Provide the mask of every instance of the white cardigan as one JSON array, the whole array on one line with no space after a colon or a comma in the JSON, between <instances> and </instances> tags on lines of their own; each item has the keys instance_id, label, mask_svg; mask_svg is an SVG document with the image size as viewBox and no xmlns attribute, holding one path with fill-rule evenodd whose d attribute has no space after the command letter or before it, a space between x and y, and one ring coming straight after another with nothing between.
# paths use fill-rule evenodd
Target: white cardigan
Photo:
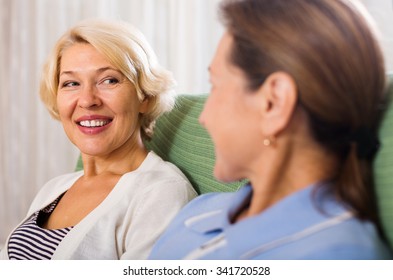
<instances>
[{"instance_id":1,"label":"white cardigan","mask_svg":"<svg viewBox=\"0 0 393 280\"><path fill-rule=\"evenodd\" d=\"M99 205L72 229L61 242L54 254L52 259L146 259L154 243L180 209L189 201L197 195L189 182L179 169L172 164L164 161L151 151L137 170L124 174L103 202ZM61 194L68 190L79 177L83 175L82 171L58 177L48 182L40 191L33 202L26 217L21 224L35 212L43 208L52 202ZM0 259L7 259L8 238L0 254Z\"/></svg>"}]
</instances>

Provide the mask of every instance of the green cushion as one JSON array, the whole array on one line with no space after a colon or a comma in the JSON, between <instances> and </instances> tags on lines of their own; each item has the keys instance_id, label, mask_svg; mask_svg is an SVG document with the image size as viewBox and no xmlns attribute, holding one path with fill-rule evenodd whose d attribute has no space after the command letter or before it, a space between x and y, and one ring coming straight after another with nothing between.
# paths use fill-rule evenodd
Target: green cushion
<instances>
[{"instance_id":1,"label":"green cushion","mask_svg":"<svg viewBox=\"0 0 393 280\"><path fill-rule=\"evenodd\" d=\"M214 147L210 137L205 129L200 125L198 120L206 99L207 95L179 95L176 100L175 108L170 112L163 115L157 122L152 140L145 143L148 148L154 151L165 160L173 163L183 171L199 194L204 193L222 191L226 192L236 190L244 183L238 182L229 184L225 184L217 181L213 176L213 168L215 160Z\"/></svg>"},{"instance_id":2,"label":"green cushion","mask_svg":"<svg viewBox=\"0 0 393 280\"><path fill-rule=\"evenodd\" d=\"M82 170L83 168L83 164L81 156L79 156L76 166L75 170L78 171Z\"/></svg>"},{"instance_id":3,"label":"green cushion","mask_svg":"<svg viewBox=\"0 0 393 280\"><path fill-rule=\"evenodd\" d=\"M381 147L376 157L374 164L374 170L376 187L377 199L384 229L390 244L393 245L393 98L392 98L387 112L381 125L379 134L381 143ZM389 75L390 83L389 92L391 97L393 93L393 74Z\"/></svg>"}]
</instances>

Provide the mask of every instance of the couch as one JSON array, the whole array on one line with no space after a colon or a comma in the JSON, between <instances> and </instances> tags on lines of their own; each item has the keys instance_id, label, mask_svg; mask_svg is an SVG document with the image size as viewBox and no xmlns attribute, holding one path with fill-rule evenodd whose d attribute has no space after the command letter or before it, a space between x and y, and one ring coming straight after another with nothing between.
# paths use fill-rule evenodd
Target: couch
<instances>
[{"instance_id":1,"label":"couch","mask_svg":"<svg viewBox=\"0 0 393 280\"><path fill-rule=\"evenodd\" d=\"M235 191L245 183L243 182L236 182L228 184L216 181L213 176L214 156L214 149L212 141L204 128L199 124L198 119L206 99L207 95L178 95L175 108L170 112L163 115L157 122L154 135L152 140L145 143L148 149L153 150L164 159L173 163L178 166L189 179L199 194L211 192L224 192ZM391 245L393 245L393 105L388 109L380 130L380 135L381 147L376 157L374 166L378 203L385 232ZM393 74L388 76L391 84L388 90L393 94ZM79 158L77 169L82 169L82 164Z\"/></svg>"},{"instance_id":2,"label":"couch","mask_svg":"<svg viewBox=\"0 0 393 280\"><path fill-rule=\"evenodd\" d=\"M389 84L387 89L390 100L383 120L379 132L379 137L381 144L380 148L374 162L374 172L375 178L377 199L382 221L383 227L388 240L393 249L393 73L388 74L388 80Z\"/></svg>"}]
</instances>

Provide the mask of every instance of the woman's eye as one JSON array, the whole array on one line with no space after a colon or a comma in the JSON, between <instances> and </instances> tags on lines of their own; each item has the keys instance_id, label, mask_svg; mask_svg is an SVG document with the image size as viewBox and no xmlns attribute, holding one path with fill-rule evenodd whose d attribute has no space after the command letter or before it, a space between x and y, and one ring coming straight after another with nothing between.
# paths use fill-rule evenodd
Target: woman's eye
<instances>
[{"instance_id":1,"label":"woman's eye","mask_svg":"<svg viewBox=\"0 0 393 280\"><path fill-rule=\"evenodd\" d=\"M79 85L79 83L77 82L72 81L68 81L63 83L63 87L74 87Z\"/></svg>"},{"instance_id":2,"label":"woman's eye","mask_svg":"<svg viewBox=\"0 0 393 280\"><path fill-rule=\"evenodd\" d=\"M108 79L104 79L102 83L107 85L111 85L116 84L119 82L118 79L114 78L106 78Z\"/></svg>"}]
</instances>

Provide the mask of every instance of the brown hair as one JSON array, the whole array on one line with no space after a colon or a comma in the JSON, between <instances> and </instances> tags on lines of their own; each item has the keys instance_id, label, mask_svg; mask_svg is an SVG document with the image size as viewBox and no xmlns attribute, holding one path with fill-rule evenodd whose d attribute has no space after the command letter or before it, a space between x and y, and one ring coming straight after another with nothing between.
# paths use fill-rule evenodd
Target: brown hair
<instances>
[{"instance_id":1,"label":"brown hair","mask_svg":"<svg viewBox=\"0 0 393 280\"><path fill-rule=\"evenodd\" d=\"M371 165L376 143L368 140L363 146L370 146L370 151L362 152L359 146L371 135L376 135L382 114L381 106L384 102L385 76L384 59L371 22L366 13L353 2L344 0L229 0L222 3L220 10L223 22L234 39L231 57L232 63L243 70L248 80L250 89L255 90L262 84L267 76L276 71L284 71L292 76L297 85L299 96L299 107L305 109L314 138L330 151L336 154L341 160L341 168L336 178L332 178L336 196L354 209L358 218L371 220L378 224Z\"/></svg>"}]
</instances>

